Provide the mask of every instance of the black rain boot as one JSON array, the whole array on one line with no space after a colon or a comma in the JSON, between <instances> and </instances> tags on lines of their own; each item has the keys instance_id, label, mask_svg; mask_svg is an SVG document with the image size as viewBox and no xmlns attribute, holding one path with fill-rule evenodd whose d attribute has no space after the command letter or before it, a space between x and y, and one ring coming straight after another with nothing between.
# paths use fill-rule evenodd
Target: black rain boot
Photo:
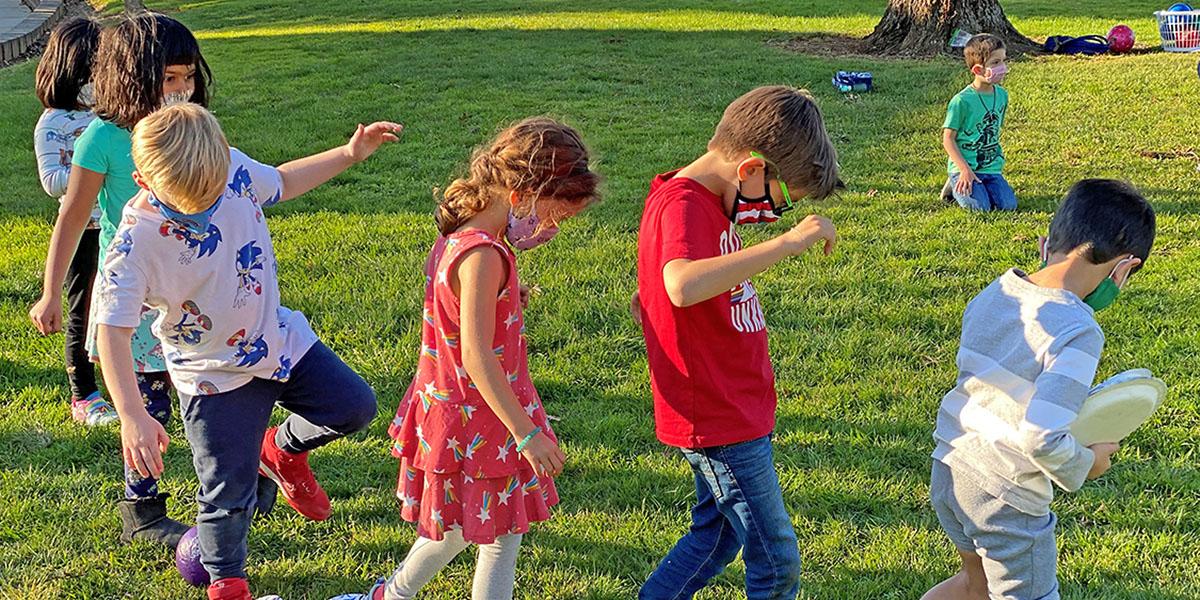
<instances>
[{"instance_id":1,"label":"black rain boot","mask_svg":"<svg viewBox=\"0 0 1200 600\"><path fill-rule=\"evenodd\" d=\"M258 479L255 514L255 518L263 518L270 515L276 502L278 491L278 486L274 481L267 477L259 474Z\"/></svg>"},{"instance_id":2,"label":"black rain boot","mask_svg":"<svg viewBox=\"0 0 1200 600\"><path fill-rule=\"evenodd\" d=\"M166 509L166 499L171 495L164 493L154 497L131 499L123 499L119 502L118 507L122 522L122 531L120 539L123 543L129 543L135 540L141 540L159 543L173 550L175 549L183 535L189 530L189 526L169 518Z\"/></svg>"}]
</instances>

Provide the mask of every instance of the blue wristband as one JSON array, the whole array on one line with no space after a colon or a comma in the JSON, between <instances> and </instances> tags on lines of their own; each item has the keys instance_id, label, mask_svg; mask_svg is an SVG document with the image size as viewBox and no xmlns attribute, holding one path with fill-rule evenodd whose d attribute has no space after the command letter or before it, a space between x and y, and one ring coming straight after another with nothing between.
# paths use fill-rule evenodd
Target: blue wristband
<instances>
[{"instance_id":1,"label":"blue wristband","mask_svg":"<svg viewBox=\"0 0 1200 600\"><path fill-rule=\"evenodd\" d=\"M518 453L522 452L527 444L532 441L535 436L543 431L541 427L539 426L533 429L529 434L522 439L520 443L516 446L516 450Z\"/></svg>"}]
</instances>

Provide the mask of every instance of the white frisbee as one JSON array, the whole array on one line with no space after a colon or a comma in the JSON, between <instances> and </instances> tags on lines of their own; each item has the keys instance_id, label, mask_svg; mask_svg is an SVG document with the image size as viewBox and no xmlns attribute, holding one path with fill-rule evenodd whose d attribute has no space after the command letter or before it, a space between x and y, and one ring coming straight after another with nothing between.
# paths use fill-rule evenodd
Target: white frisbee
<instances>
[{"instance_id":1,"label":"white frisbee","mask_svg":"<svg viewBox=\"0 0 1200 600\"><path fill-rule=\"evenodd\" d=\"M1087 446L1099 443L1113 443L1120 442L1147 421L1164 400L1167 390L1165 383L1144 369L1136 369L1118 374L1094 388L1088 396L1071 427L1071 432L1082 445Z\"/></svg>"}]
</instances>

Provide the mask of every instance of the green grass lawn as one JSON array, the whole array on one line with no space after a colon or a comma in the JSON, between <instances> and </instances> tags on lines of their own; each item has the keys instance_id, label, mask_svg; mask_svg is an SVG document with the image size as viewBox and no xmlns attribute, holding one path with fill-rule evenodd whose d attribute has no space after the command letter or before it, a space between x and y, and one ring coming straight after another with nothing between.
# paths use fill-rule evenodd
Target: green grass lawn
<instances>
[{"instance_id":1,"label":"green grass lawn","mask_svg":"<svg viewBox=\"0 0 1200 600\"><path fill-rule=\"evenodd\" d=\"M882 13L884 0L592 0L465 0L456 4L431 0L150 0L194 28L216 76L214 109L232 143L263 161L280 162L342 143L358 121L391 118L407 124L403 141L305 197L271 212L285 304L308 315L318 333L378 390L381 414L369 431L314 453L315 469L334 500L335 518L312 524L284 507L251 530L249 567L255 591L316 600L361 588L402 559L416 532L399 518L392 492L396 473L385 431L417 357L423 258L434 237L432 192L461 168L470 150L506 122L541 112L563 118L583 131L606 178L604 203L569 223L553 245L522 256L522 279L541 288L528 312L531 369L570 459L557 516L528 535L518 569L519 598L630 598L687 525L692 481L684 460L655 441L643 343L625 308L635 285L636 231L649 178L700 155L726 103L756 85L782 83L811 88L820 99L851 190L812 209L833 218L843 239L833 258L808 256L781 264L756 279L766 307L780 394L777 464L804 558L803 597L826 599L914 599L955 569L957 559L926 501L933 423L940 396L952 386L961 311L969 299L1008 266L1036 267L1036 244L1060 195L1077 179L1099 176L1129 179L1144 190L1159 210L1159 239L1148 265L1114 307L1099 316L1108 340L1100 375L1150 366L1173 390L1151 425L1131 436L1106 477L1058 499L1060 578L1069 600L1200 598L1200 448L1200 360L1196 351L1200 209L1194 148L1198 84L1194 58L1157 52L1092 59L1041 57L1014 62L1007 84L1013 98L1003 142L1022 209L1013 215L975 215L941 205L936 196L946 169L939 137L945 102L968 82L964 67L950 60L910 61L804 56L778 43L812 32L866 35ZM33 63L0 70L0 417L0 598L202 598L180 580L167 553L150 545L119 546L120 452L116 430L85 430L70 422L59 336L41 338L25 316L36 297L56 205L38 187L30 134L40 109L32 93ZM1147 49L1158 43L1152 14L1167 0L1007 1L1008 15L1028 35L1103 33L1120 20L1132 25ZM196 484L186 441L176 418L164 487L176 495L172 516L192 521ZM428 598L467 598L473 557L464 555L428 588ZM837 69L872 70L878 93L843 99L828 83ZM698 598L742 598L740 560ZM746 234L758 241L783 230L788 222Z\"/></svg>"}]
</instances>

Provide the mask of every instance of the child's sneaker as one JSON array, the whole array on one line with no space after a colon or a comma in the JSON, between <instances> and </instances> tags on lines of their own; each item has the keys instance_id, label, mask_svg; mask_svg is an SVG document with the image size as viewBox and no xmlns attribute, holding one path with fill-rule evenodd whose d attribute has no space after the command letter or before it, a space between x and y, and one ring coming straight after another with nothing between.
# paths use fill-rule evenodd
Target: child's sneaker
<instances>
[{"instance_id":1,"label":"child's sneaker","mask_svg":"<svg viewBox=\"0 0 1200 600\"><path fill-rule=\"evenodd\" d=\"M952 184L952 180L948 179L947 180L943 187L940 195L941 197L941 201L946 204L956 204L957 202L954 196L954 187Z\"/></svg>"},{"instance_id":2,"label":"child's sneaker","mask_svg":"<svg viewBox=\"0 0 1200 600\"><path fill-rule=\"evenodd\" d=\"M225 578L217 581L208 587L207 594L209 600L255 600L250 593L247 579L237 578ZM281 600L280 596L274 595L262 596L258 600Z\"/></svg>"},{"instance_id":3,"label":"child's sneaker","mask_svg":"<svg viewBox=\"0 0 1200 600\"><path fill-rule=\"evenodd\" d=\"M328 600L384 600L384 593L386 585L386 579L381 577L377 580L366 594L361 594L355 593L338 595Z\"/></svg>"},{"instance_id":4,"label":"child's sneaker","mask_svg":"<svg viewBox=\"0 0 1200 600\"><path fill-rule=\"evenodd\" d=\"M260 458L260 473L275 481L288 504L305 517L315 521L327 520L331 514L330 500L315 478L308 464L308 453L291 453L281 450L275 443L277 427L267 429L263 440Z\"/></svg>"},{"instance_id":5,"label":"child's sneaker","mask_svg":"<svg viewBox=\"0 0 1200 600\"><path fill-rule=\"evenodd\" d=\"M102 397L99 390L82 399L72 397L71 404L71 411L73 419L88 426L101 426L116 422L119 418L115 408Z\"/></svg>"}]
</instances>

